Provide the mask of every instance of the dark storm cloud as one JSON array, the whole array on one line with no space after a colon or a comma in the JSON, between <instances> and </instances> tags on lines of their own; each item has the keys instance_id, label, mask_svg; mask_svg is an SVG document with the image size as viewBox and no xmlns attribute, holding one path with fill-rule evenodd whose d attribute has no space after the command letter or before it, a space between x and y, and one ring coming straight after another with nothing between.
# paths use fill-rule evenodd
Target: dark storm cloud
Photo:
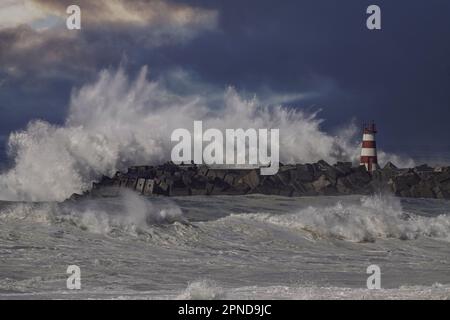
<instances>
[{"instance_id":1,"label":"dark storm cloud","mask_svg":"<svg viewBox=\"0 0 450 320\"><path fill-rule=\"evenodd\" d=\"M0 23L0 134L6 135L11 131L25 126L28 121L35 118L41 118L54 122L61 122L64 118L71 89L79 86L95 77L100 69L116 66L131 59L129 66L133 66L133 57L151 51L156 47L185 43L200 33L214 30L217 23L217 11L161 1L124 1L120 0L82 1L75 2L82 8L82 31L68 31L65 26L66 7L74 1L33 0L28 2L34 6L25 7L21 1L10 0L0 6L0 17L8 16L8 11L15 14L23 9L24 13Z\"/></svg>"},{"instance_id":2,"label":"dark storm cloud","mask_svg":"<svg viewBox=\"0 0 450 320\"><path fill-rule=\"evenodd\" d=\"M65 29L66 8L74 1L57 0L31 0L27 2L34 5L27 9L20 7L21 1L10 0L0 7L3 11L0 16L6 16L8 9L12 14L22 10L27 10L27 15L19 16L16 20L10 18L9 27L0 25L0 61L3 72L10 76L10 80L3 78L3 82L30 77L73 78L93 69L97 70L106 64L117 64L118 60L132 50L143 50L173 43L184 43L200 32L214 29L217 22L217 11L158 1L133 0L129 1L117 0L106 0L92 1L80 0L76 2L82 9L82 31L74 31ZM38 28L35 20L29 17L44 20ZM45 24L45 20L50 20L50 17L57 17L56 21L50 21Z\"/></svg>"},{"instance_id":3,"label":"dark storm cloud","mask_svg":"<svg viewBox=\"0 0 450 320\"><path fill-rule=\"evenodd\" d=\"M189 2L185 3L178 3L174 1L154 0L80 0L76 1L66 0L30 0L43 9L56 14L60 14L65 12L67 7L74 4L78 5L82 9L83 15L83 20L88 26L104 24L124 24L122 25L136 24L175 29L179 28L181 32L193 32L193 29L197 29L214 28L216 24L217 13L214 9L208 10L201 7L189 5Z\"/></svg>"},{"instance_id":4,"label":"dark storm cloud","mask_svg":"<svg viewBox=\"0 0 450 320\"><path fill-rule=\"evenodd\" d=\"M301 102L301 106L315 105L322 108L328 126L345 122L355 115L360 121L374 119L380 124L380 140L392 150L431 143L438 148L448 147L450 108L450 16L450 2L441 0L427 1L375 1L382 9L382 31L369 31L366 27L366 9L373 1L350 0L346 1L261 1L223 2L219 5L221 37L199 37L186 50L171 51L165 57L205 74L208 80L220 83L231 83L241 87L257 90L259 86L266 85L276 90L307 91L319 91L323 94ZM205 0L194 4L206 4Z\"/></svg>"},{"instance_id":5,"label":"dark storm cloud","mask_svg":"<svg viewBox=\"0 0 450 320\"><path fill-rule=\"evenodd\" d=\"M399 148L408 151L409 145L421 144L434 145L438 148L448 143L450 110L450 2L442 0L392 1L375 1L382 9L382 31L370 31L365 27L366 9L372 1L357 0L339 1L279 1L269 0L221 1L73 1L35 0L36 4L49 15L61 15L66 4L79 3L85 20L82 32L69 32L61 24L42 32L29 26L18 26L0 30L0 107L2 134L25 124L30 118L38 117L57 122L63 119L71 88L89 80L102 68L115 66L124 61L131 73L145 64L150 66L150 75L159 76L175 69L185 70L196 81L221 88L231 84L241 91L269 96L285 96L292 106L322 108L327 128L348 122L355 116L359 121L374 119L380 124L380 140L386 148L395 151Z\"/></svg>"}]
</instances>

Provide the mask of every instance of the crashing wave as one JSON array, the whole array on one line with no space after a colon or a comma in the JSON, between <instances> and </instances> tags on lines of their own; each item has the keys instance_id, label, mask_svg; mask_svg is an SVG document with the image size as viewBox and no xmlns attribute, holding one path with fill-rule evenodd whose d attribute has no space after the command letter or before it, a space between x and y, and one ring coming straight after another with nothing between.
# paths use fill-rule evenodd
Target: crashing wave
<instances>
[{"instance_id":1,"label":"crashing wave","mask_svg":"<svg viewBox=\"0 0 450 320\"><path fill-rule=\"evenodd\" d=\"M360 204L344 204L339 201L335 205L323 207L317 206L310 206L295 213L291 214L276 215L267 213L256 213L232 215L236 218L254 220L304 232L316 238L332 238L358 242L372 242L379 238L395 238L403 240L409 240L421 237L439 238L445 240L450 240L450 215L442 215L432 217L420 216L403 210L399 199L388 196L376 195L375 196L363 197Z\"/></svg>"},{"instance_id":2,"label":"crashing wave","mask_svg":"<svg viewBox=\"0 0 450 320\"><path fill-rule=\"evenodd\" d=\"M96 82L84 86L72 95L67 119L63 126L53 125L44 121L31 121L25 129L11 134L8 143L10 156L14 159L12 168L0 175L0 199L16 201L63 201L74 193L81 193L89 188L92 182L104 175L112 176L115 172L136 164L155 164L168 161L171 149L170 135L173 130L180 128L191 128L195 120L202 120L205 128L216 128L221 130L236 128L280 128L280 160L284 163L299 163L312 162L321 159L333 163L339 160L357 159L358 145L354 143L355 126L351 125L336 136L325 133L320 127L323 120L317 117L317 113L309 114L299 109L276 106L268 106L256 99L245 99L232 88L206 96L197 92L181 95L166 88L163 81L147 81L147 68L143 67L136 80L130 80L121 67L116 71L105 70L101 72ZM380 151L380 161L391 160L401 165L400 159L394 159Z\"/></svg>"}]
</instances>

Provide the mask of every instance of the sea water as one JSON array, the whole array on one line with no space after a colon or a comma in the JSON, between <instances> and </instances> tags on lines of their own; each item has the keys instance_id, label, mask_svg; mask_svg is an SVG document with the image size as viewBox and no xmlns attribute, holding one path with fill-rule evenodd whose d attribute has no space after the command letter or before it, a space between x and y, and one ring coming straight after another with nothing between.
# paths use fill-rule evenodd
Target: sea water
<instances>
[{"instance_id":1,"label":"sea water","mask_svg":"<svg viewBox=\"0 0 450 320\"><path fill-rule=\"evenodd\" d=\"M385 195L334 197L307 197L295 198L257 195L239 196L199 196L170 198L141 196L127 191L118 197L58 203L0 202L0 299L87 298L110 299L381 299L450 298L450 200L401 199ZM369 265L380 266L381 290L368 290L366 270ZM68 290L67 284L69 264L80 267L81 290Z\"/></svg>"}]
</instances>

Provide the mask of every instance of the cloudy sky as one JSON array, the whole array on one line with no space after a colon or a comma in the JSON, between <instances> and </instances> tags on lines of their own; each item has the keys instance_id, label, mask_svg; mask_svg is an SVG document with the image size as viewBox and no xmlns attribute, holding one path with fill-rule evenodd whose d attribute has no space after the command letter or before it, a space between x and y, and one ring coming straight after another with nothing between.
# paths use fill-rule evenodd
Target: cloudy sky
<instances>
[{"instance_id":1,"label":"cloudy sky","mask_svg":"<svg viewBox=\"0 0 450 320\"><path fill-rule=\"evenodd\" d=\"M313 111L321 109L324 129L330 131L351 121L376 120L380 129L379 141L387 151L414 154L418 149L437 154L450 148L450 0L371 1L359 0L284 0L218 0L166 1L134 0L0 0L0 153L10 133L25 127L29 121L36 118L59 124L65 120L72 90L94 80L100 70L122 66L133 75L144 65L149 66L149 77L162 77L175 74L187 74L197 85L177 90L203 90L233 86L240 92L257 95L269 103L278 103ZM65 28L66 9L69 4L78 4L82 11L82 31L70 31ZM369 31L366 27L366 7L376 2L382 9L382 31Z\"/></svg>"}]
</instances>

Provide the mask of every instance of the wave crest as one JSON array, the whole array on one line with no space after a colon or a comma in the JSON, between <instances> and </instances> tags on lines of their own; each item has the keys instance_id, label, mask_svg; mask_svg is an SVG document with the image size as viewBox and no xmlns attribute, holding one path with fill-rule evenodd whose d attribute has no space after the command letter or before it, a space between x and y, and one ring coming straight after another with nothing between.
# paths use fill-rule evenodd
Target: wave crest
<instances>
[{"instance_id":1,"label":"wave crest","mask_svg":"<svg viewBox=\"0 0 450 320\"><path fill-rule=\"evenodd\" d=\"M103 175L112 175L118 170L125 170L129 165L162 163L169 160L172 146L170 135L173 130L180 128L191 129L195 120L203 120L204 129L215 128L222 130L236 128L280 128L280 161L285 163L298 162L314 162L321 159L331 162L342 160L357 159L358 145L353 138L357 131L355 126L346 129L336 136L325 133L320 127L323 120L317 117L317 113L309 114L299 109L266 105L255 98L246 100L231 87L224 91L217 89L207 95L201 94L200 85L188 93L180 94L168 89L163 79L156 81L147 81L147 68L143 67L136 80L130 80L123 69L101 71L96 82L84 86L73 93L66 122L63 126L56 126L43 121L31 121L26 129L11 134L8 142L10 154L14 159L14 167L0 175L0 199L16 201L62 201L74 193L80 193L88 189L91 183ZM173 81L190 83L193 79L177 79ZM380 151L380 162L389 157Z\"/></svg>"},{"instance_id":2,"label":"wave crest","mask_svg":"<svg viewBox=\"0 0 450 320\"><path fill-rule=\"evenodd\" d=\"M404 211L398 198L381 195L362 197L360 204L344 204L339 201L334 206L320 207L310 206L293 214L276 215L263 213L259 214L242 214L233 216L245 219L249 219L306 232L315 238L332 238L358 242L372 242L379 238L395 238L403 240L410 240L422 237L437 238L450 241L450 215L441 215L434 217L421 216Z\"/></svg>"},{"instance_id":3,"label":"wave crest","mask_svg":"<svg viewBox=\"0 0 450 320\"><path fill-rule=\"evenodd\" d=\"M36 223L41 223L49 225L63 224L75 226L81 229L89 232L110 235L116 232L134 235L144 234L151 231L151 226L169 224L177 222L187 223L180 208L169 200L161 204L157 204L128 190L122 190L118 198L113 199L87 200L79 202L69 203L15 203L7 206L0 211L0 221L7 221L18 220Z\"/></svg>"}]
</instances>

